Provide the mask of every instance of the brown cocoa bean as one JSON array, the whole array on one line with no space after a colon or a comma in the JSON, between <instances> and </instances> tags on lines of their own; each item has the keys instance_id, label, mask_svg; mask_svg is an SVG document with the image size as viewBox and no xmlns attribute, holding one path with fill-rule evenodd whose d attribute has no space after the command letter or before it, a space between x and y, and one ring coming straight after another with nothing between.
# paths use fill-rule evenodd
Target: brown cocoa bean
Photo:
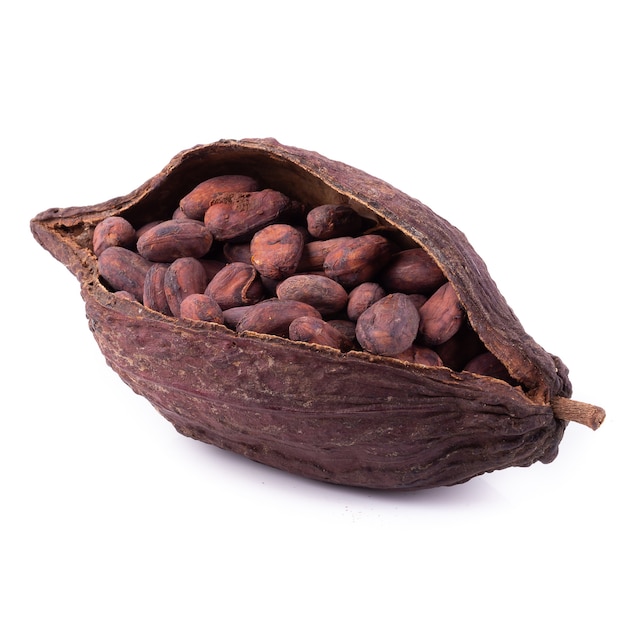
<instances>
[{"instance_id":1,"label":"brown cocoa bean","mask_svg":"<svg viewBox=\"0 0 626 626\"><path fill-rule=\"evenodd\" d=\"M122 217L118 216L111 216L106 218L95 226L93 236L93 244L94 252L97 257L108 247L115 246L130 248L135 244L137 235L135 229L129 221Z\"/></svg>"},{"instance_id":2,"label":"brown cocoa bean","mask_svg":"<svg viewBox=\"0 0 626 626\"><path fill-rule=\"evenodd\" d=\"M247 312L242 316L237 325L237 332L251 331L259 333L278 335L287 338L291 322L298 317L309 316L321 318L321 314L313 307L303 302L286 300L280 300L276 298L263 301L251 306Z\"/></svg>"},{"instance_id":3,"label":"brown cocoa bean","mask_svg":"<svg viewBox=\"0 0 626 626\"><path fill-rule=\"evenodd\" d=\"M285 224L275 224L264 227L253 236L250 243L251 263L261 275L274 280L281 280L295 273L303 251L304 242L302 233L292 226Z\"/></svg>"},{"instance_id":4,"label":"brown cocoa bean","mask_svg":"<svg viewBox=\"0 0 626 626\"><path fill-rule=\"evenodd\" d=\"M288 330L288 336L290 340L312 343L326 346L345 351L351 348L351 344L347 337L340 331L325 321L317 317L303 316L294 319L290 324Z\"/></svg>"},{"instance_id":5,"label":"brown cocoa bean","mask_svg":"<svg viewBox=\"0 0 626 626\"><path fill-rule=\"evenodd\" d=\"M206 287L205 293L213 297L223 311L236 307L252 305L263 299L265 294L264 286L255 268L251 265L239 262L228 264L213 277Z\"/></svg>"},{"instance_id":6,"label":"brown cocoa bean","mask_svg":"<svg viewBox=\"0 0 626 626\"><path fill-rule=\"evenodd\" d=\"M387 295L385 290L377 283L367 282L359 285L350 291L347 304L347 315L350 320L356 321L365 310L375 302Z\"/></svg>"},{"instance_id":7,"label":"brown cocoa bean","mask_svg":"<svg viewBox=\"0 0 626 626\"><path fill-rule=\"evenodd\" d=\"M300 261L296 271L299 273L308 273L318 271L323 271L324 267L324 261L328 253L333 249L344 244L352 239L351 237L342 237L329 240L316 240L305 243Z\"/></svg>"},{"instance_id":8,"label":"brown cocoa bean","mask_svg":"<svg viewBox=\"0 0 626 626\"><path fill-rule=\"evenodd\" d=\"M172 262L167 269L164 278L164 290L168 305L173 315L177 317L180 315L180 304L188 295L193 294L203 293L207 285L206 273L202 264L199 260L192 257L183 257Z\"/></svg>"},{"instance_id":9,"label":"brown cocoa bean","mask_svg":"<svg viewBox=\"0 0 626 626\"><path fill-rule=\"evenodd\" d=\"M409 362L429 366L439 367L444 365L439 355L433 349L415 344L414 344L406 350L398 355L394 355L395 358Z\"/></svg>"},{"instance_id":10,"label":"brown cocoa bean","mask_svg":"<svg viewBox=\"0 0 626 626\"><path fill-rule=\"evenodd\" d=\"M389 292L394 292L431 294L447 280L442 271L430 255L424 249L416 248L396 252L392 257L380 275L379 280L382 286Z\"/></svg>"},{"instance_id":11,"label":"brown cocoa bean","mask_svg":"<svg viewBox=\"0 0 626 626\"><path fill-rule=\"evenodd\" d=\"M97 264L99 274L111 288L117 291L126 291L132 294L138 301L142 302L146 275L151 265L150 261L133 251L119 246L112 246L104 249L99 258Z\"/></svg>"},{"instance_id":12,"label":"brown cocoa bean","mask_svg":"<svg viewBox=\"0 0 626 626\"><path fill-rule=\"evenodd\" d=\"M362 282L370 282L387 263L392 254L393 246L389 240L380 235L371 234L357 237L340 246L334 247L326 256L324 262L324 270L327 276L338 282L348 289L353 288Z\"/></svg>"},{"instance_id":13,"label":"brown cocoa bean","mask_svg":"<svg viewBox=\"0 0 626 626\"><path fill-rule=\"evenodd\" d=\"M225 201L212 204L207 210L204 216L204 223L217 241L242 240L249 240L256 231L272 222L277 221L280 216L293 208L291 200L285 195L275 190L267 189L261 191L246 193L234 194Z\"/></svg>"},{"instance_id":14,"label":"brown cocoa bean","mask_svg":"<svg viewBox=\"0 0 626 626\"><path fill-rule=\"evenodd\" d=\"M184 318L223 324L224 320L223 312L215 300L210 296L205 294L195 293L189 295L182 300L180 304L180 317Z\"/></svg>"},{"instance_id":15,"label":"brown cocoa bean","mask_svg":"<svg viewBox=\"0 0 626 626\"><path fill-rule=\"evenodd\" d=\"M192 219L203 220L206 211L214 200L217 195L224 193L251 192L258 190L259 186L256 180L248 176L240 175L224 175L211 178L199 184L190 192L180 200L179 207L184 214Z\"/></svg>"},{"instance_id":16,"label":"brown cocoa bean","mask_svg":"<svg viewBox=\"0 0 626 626\"><path fill-rule=\"evenodd\" d=\"M420 337L422 342L430 347L442 344L450 339L459 330L464 318L464 313L455 291L451 283L446 282L420 307Z\"/></svg>"},{"instance_id":17,"label":"brown cocoa bean","mask_svg":"<svg viewBox=\"0 0 626 626\"><path fill-rule=\"evenodd\" d=\"M331 319L327 320L328 324L329 324L339 331L345 336L348 341L351 348L355 349L357 348L356 341L356 324L354 321L346 319Z\"/></svg>"},{"instance_id":18,"label":"brown cocoa bean","mask_svg":"<svg viewBox=\"0 0 626 626\"><path fill-rule=\"evenodd\" d=\"M287 278L278 284L275 295L281 300L297 300L309 304L315 308L324 316L334 315L344 309L348 300L348 295L346 291L340 284L325 276L306 274L299 274Z\"/></svg>"},{"instance_id":19,"label":"brown cocoa bean","mask_svg":"<svg viewBox=\"0 0 626 626\"><path fill-rule=\"evenodd\" d=\"M179 258L188 257L200 258L206 255L210 250L213 240L211 233L201 222L189 219L182 220L167 220L156 225L145 232L137 241L137 249L140 255L151 261L158 262L171 262Z\"/></svg>"},{"instance_id":20,"label":"brown cocoa bean","mask_svg":"<svg viewBox=\"0 0 626 626\"><path fill-rule=\"evenodd\" d=\"M249 264L251 264L250 242L246 242L240 243L226 242L223 247L223 255L227 262L243 262Z\"/></svg>"},{"instance_id":21,"label":"brown cocoa bean","mask_svg":"<svg viewBox=\"0 0 626 626\"><path fill-rule=\"evenodd\" d=\"M231 329L236 330L237 325L241 319L250 308L251 304L246 306L233 307L223 310L224 325Z\"/></svg>"},{"instance_id":22,"label":"brown cocoa bean","mask_svg":"<svg viewBox=\"0 0 626 626\"><path fill-rule=\"evenodd\" d=\"M356 323L356 339L364 349L373 354L391 356L401 353L412 345L416 337L419 326L419 314L406 294L396 293L387 295L370 306L359 318Z\"/></svg>"},{"instance_id":23,"label":"brown cocoa bean","mask_svg":"<svg viewBox=\"0 0 626 626\"><path fill-rule=\"evenodd\" d=\"M355 236L359 234L363 226L363 220L359 214L350 207L346 205L336 204L327 204L314 207L307 215L307 229L310 234L317 239L324 240L346 236Z\"/></svg>"},{"instance_id":24,"label":"brown cocoa bean","mask_svg":"<svg viewBox=\"0 0 626 626\"><path fill-rule=\"evenodd\" d=\"M164 263L153 263L147 272L144 283L143 304L147 307L151 309L167 315L172 315L167 299L164 286L166 273L168 269L169 265Z\"/></svg>"}]
</instances>

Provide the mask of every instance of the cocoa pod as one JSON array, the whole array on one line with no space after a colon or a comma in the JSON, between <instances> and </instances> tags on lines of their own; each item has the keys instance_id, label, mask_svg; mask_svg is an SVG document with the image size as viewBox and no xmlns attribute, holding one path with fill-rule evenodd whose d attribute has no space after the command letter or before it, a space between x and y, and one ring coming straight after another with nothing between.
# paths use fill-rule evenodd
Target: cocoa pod
<instances>
[{"instance_id":1,"label":"cocoa pod","mask_svg":"<svg viewBox=\"0 0 626 626\"><path fill-rule=\"evenodd\" d=\"M345 307L348 300L348 294L340 284L324 276L308 274L299 274L287 278L278 284L276 291L276 295L279 299L296 300L309 304L315 308L324 316L328 316L339 313Z\"/></svg>"},{"instance_id":2,"label":"cocoa pod","mask_svg":"<svg viewBox=\"0 0 626 626\"><path fill-rule=\"evenodd\" d=\"M129 221L122 217L118 216L111 216L98 223L94 229L93 238L93 246L95 255L98 256L108 247L117 246L128 248L132 247L135 243L137 235L135 229Z\"/></svg>"},{"instance_id":3,"label":"cocoa pod","mask_svg":"<svg viewBox=\"0 0 626 626\"><path fill-rule=\"evenodd\" d=\"M305 316L321 318L321 314L313 307L303 302L288 300L268 299L251 306L247 312L242 316L237 325L237 332L250 331L287 337L289 332L289 326L294 319Z\"/></svg>"},{"instance_id":4,"label":"cocoa pod","mask_svg":"<svg viewBox=\"0 0 626 626\"><path fill-rule=\"evenodd\" d=\"M447 282L438 289L419 309L420 319L420 326L419 330L421 338L426 345L433 346L440 345L452 338L460 328L464 318L464 314L456 293L452 285Z\"/></svg>"},{"instance_id":5,"label":"cocoa pod","mask_svg":"<svg viewBox=\"0 0 626 626\"><path fill-rule=\"evenodd\" d=\"M165 273L164 280L164 291L169 308L174 316L180 316L180 304L185 298L191 294L199 294L203 293L207 285L206 273L201 262L193 257L184 257L175 260L170 264Z\"/></svg>"},{"instance_id":6,"label":"cocoa pod","mask_svg":"<svg viewBox=\"0 0 626 626\"><path fill-rule=\"evenodd\" d=\"M197 293L192 293L183 299L180 304L180 309L179 313L180 317L195 320L212 322L220 324L224 323L224 317L223 312L215 300L209 295Z\"/></svg>"},{"instance_id":7,"label":"cocoa pod","mask_svg":"<svg viewBox=\"0 0 626 626\"><path fill-rule=\"evenodd\" d=\"M356 339L365 350L374 354L391 356L401 353L412 345L416 337L419 328L420 318L419 314L406 294L394 293L386 296L377 301L362 313L356 323Z\"/></svg>"},{"instance_id":8,"label":"cocoa pod","mask_svg":"<svg viewBox=\"0 0 626 626\"><path fill-rule=\"evenodd\" d=\"M250 243L251 263L262 276L275 280L281 280L295 273L303 251L304 241L302 233L295 227L285 224L275 224L264 227L255 234Z\"/></svg>"},{"instance_id":9,"label":"cocoa pod","mask_svg":"<svg viewBox=\"0 0 626 626\"><path fill-rule=\"evenodd\" d=\"M377 178L314 152L286 146L270 139L249 139L241 141L226 140L180 152L163 170L129 194L96 205L44 211L30 221L35 239L78 278L90 328L108 363L131 388L148 399L181 433L290 472L331 483L382 489L417 489L462 483L486 472L555 459L568 421L576 421L597 429L605 415L601 408L572 400L568 370L559 358L545 351L526 333L465 236L423 204ZM130 269L135 285L144 281L148 262L124 247L127 262L97 259L92 250L92 234L97 223L114 214L127 218L137 227L165 217L164 207L176 207L186 194L205 179L228 172L249 174L307 207L347 201L393 240L427 251L454 289L464 313L459 334L469 327L481 346L504 366L513 383L462 370L445 367L429 367L354 350L343 354L321 345L315 348L271 334L239 333L224 325L167 317L111 292L125 290L121 279L116 287L106 279L107 268L117 277ZM466 344L456 336L435 348L441 355ZM271 333L267 310L254 313ZM265 303L253 304L240 318L240 323ZM250 238L259 225L244 234Z\"/></svg>"},{"instance_id":10,"label":"cocoa pod","mask_svg":"<svg viewBox=\"0 0 626 626\"><path fill-rule=\"evenodd\" d=\"M215 299L222 310L255 304L264 298L264 287L255 268L247 263L236 262L228 264L214 276L205 289L205 293Z\"/></svg>"},{"instance_id":11,"label":"cocoa pod","mask_svg":"<svg viewBox=\"0 0 626 626\"><path fill-rule=\"evenodd\" d=\"M307 215L307 229L310 234L317 239L323 240L340 237L358 235L363 225L363 220L360 215L347 205L337 204L327 204L314 207Z\"/></svg>"},{"instance_id":12,"label":"cocoa pod","mask_svg":"<svg viewBox=\"0 0 626 626\"><path fill-rule=\"evenodd\" d=\"M340 331L327 322L317 317L307 316L302 316L294 319L290 324L288 330L288 336L291 340L317 344L341 350L347 350L351 347L351 343L345 335Z\"/></svg>"},{"instance_id":13,"label":"cocoa pod","mask_svg":"<svg viewBox=\"0 0 626 626\"><path fill-rule=\"evenodd\" d=\"M117 246L111 246L103 250L98 259L97 266L99 275L116 291L126 291L133 295L138 301L142 302L146 275L152 263L130 249Z\"/></svg>"},{"instance_id":14,"label":"cocoa pod","mask_svg":"<svg viewBox=\"0 0 626 626\"><path fill-rule=\"evenodd\" d=\"M254 233L261 228L275 221L283 214L292 209L292 202L287 196L280 192L269 189L247 193L234 194L230 197L211 205L207 210L204 216L204 223L217 241L225 241L251 238Z\"/></svg>"},{"instance_id":15,"label":"cocoa pod","mask_svg":"<svg viewBox=\"0 0 626 626\"><path fill-rule=\"evenodd\" d=\"M192 219L199 220L203 220L206 211L219 194L227 193L248 192L257 191L259 187L258 182L251 177L242 175L223 175L214 177L202 182L180 200L179 208L184 215Z\"/></svg>"},{"instance_id":16,"label":"cocoa pod","mask_svg":"<svg viewBox=\"0 0 626 626\"><path fill-rule=\"evenodd\" d=\"M338 282L348 289L355 287L361 283L371 281L390 259L393 249L391 242L381 235L371 234L357 237L340 246L334 247L326 256L324 262L324 270L327 276Z\"/></svg>"},{"instance_id":17,"label":"cocoa pod","mask_svg":"<svg viewBox=\"0 0 626 626\"><path fill-rule=\"evenodd\" d=\"M137 249L140 255L151 261L158 262L171 262L179 258L190 257L198 258L206 255L210 249L213 241L213 237L207 228L200 222L188 219L182 220L167 220L156 225L148 230L137 239Z\"/></svg>"}]
</instances>

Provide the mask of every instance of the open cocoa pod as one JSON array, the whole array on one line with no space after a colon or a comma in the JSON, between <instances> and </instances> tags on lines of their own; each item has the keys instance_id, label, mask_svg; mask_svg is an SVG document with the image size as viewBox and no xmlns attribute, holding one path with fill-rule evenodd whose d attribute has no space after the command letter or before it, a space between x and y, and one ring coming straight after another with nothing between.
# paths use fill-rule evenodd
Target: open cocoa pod
<instances>
[{"instance_id":1,"label":"open cocoa pod","mask_svg":"<svg viewBox=\"0 0 626 626\"><path fill-rule=\"evenodd\" d=\"M567 369L560 359L546 352L527 334L490 277L487 268L460 231L419 202L373 176L310 151L285 146L272 139L224 140L191 148L176 155L162 171L129 194L94 206L47 210L34 217L30 226L35 239L78 278L89 324L106 361L133 390L144 397L183 434L241 454L253 460L303 476L337 484L384 489L417 489L461 483L486 472L554 460L568 420L598 428L604 417L603 409L569 399L572 392ZM464 331L505 370L505 377L468 371L444 358L444 365L425 365L356 349L348 351L247 330L240 332L223 324L174 317L151 309L127 294L117 294L100 274L93 246L94 229L106 218L120 215L139 229L150 222L166 222L186 195L209 178L238 174L254 178L262 189L276 190L305 209L332 204L352 207L369 226L369 233L384 233L398 248L426 250L454 289L466 317Z\"/></svg>"}]
</instances>

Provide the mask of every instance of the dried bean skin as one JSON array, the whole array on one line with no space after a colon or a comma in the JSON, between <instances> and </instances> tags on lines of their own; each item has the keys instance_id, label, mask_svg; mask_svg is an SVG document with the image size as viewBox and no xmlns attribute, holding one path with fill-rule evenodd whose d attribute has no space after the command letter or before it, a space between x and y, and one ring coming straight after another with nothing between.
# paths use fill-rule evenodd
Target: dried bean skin
<instances>
[{"instance_id":1,"label":"dried bean skin","mask_svg":"<svg viewBox=\"0 0 626 626\"><path fill-rule=\"evenodd\" d=\"M96 205L45 210L30 222L35 239L78 278L91 331L107 362L129 387L144 397L181 433L297 475L330 483L377 489L422 489L459 484L487 472L554 460L569 420L597 429L605 415L601 408L572 400L567 367L526 333L465 236L422 203L377 178L314 152L283 145L272 139L244 139L197 146L177 154L163 170L130 193ZM318 310L305 303L272 298L273 279L264 278L265 301L224 311L224 324L164 315L142 304L143 290L138 290L153 263L174 264L175 260L144 259L139 248L112 246L96 257L92 240L96 225L112 215L126 218L139 232L138 241L169 220L181 225L195 222L189 218L172 220L182 198L207 179L230 173L248 175L287 199L285 208L272 216L265 212L260 224L247 213L232 238L221 240L207 227L217 244L195 259L223 263L222 244L249 241L262 226L282 222L301 230L307 210L326 204L350 204L368 221L368 236L385 234L390 254L381 265L379 255L365 263L368 270L351 284L350 272L359 268L356 256L335 275L324 274L349 291L362 282L378 282L396 250L418 248L427 251L454 289L463 319L457 333L442 343L425 347L426 333L418 332L412 344L392 355L373 354L352 343L347 351L287 338L290 325L299 317L311 317L347 334L359 324L348 319L345 310L326 321ZM212 199L203 220L215 205L236 222L239 207L250 209L252 192L226 192ZM419 315L429 317L437 290L398 296ZM492 355L506 370L509 380L497 378L469 361L482 353ZM428 349L438 354L444 366L409 360ZM297 271L320 272L320 267L301 269L313 260L306 243ZM322 266L344 243L322 253ZM456 318L454 307L439 306L450 319ZM96 380L90 390L97 402L99 388ZM419 305L412 295L430 298Z\"/></svg>"}]
</instances>

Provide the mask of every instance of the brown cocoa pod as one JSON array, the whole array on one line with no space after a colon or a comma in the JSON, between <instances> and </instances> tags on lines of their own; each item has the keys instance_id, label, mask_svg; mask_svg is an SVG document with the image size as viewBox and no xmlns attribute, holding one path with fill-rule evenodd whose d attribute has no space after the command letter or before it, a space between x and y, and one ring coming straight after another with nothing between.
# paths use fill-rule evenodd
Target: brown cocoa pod
<instances>
[{"instance_id":1,"label":"brown cocoa pod","mask_svg":"<svg viewBox=\"0 0 626 626\"><path fill-rule=\"evenodd\" d=\"M430 255L424 249L416 248L396 252L391 258L389 262L381 273L379 280L382 286L389 292L395 292L427 294L432 293L444 283L446 279L442 271Z\"/></svg>"},{"instance_id":2,"label":"brown cocoa pod","mask_svg":"<svg viewBox=\"0 0 626 626\"><path fill-rule=\"evenodd\" d=\"M318 271L323 271L324 265L324 261L328 253L334 248L343 245L352 239L351 237L342 237L329 240L317 240L305 243L300 261L296 271L299 273L308 273Z\"/></svg>"},{"instance_id":3,"label":"brown cocoa pod","mask_svg":"<svg viewBox=\"0 0 626 626\"><path fill-rule=\"evenodd\" d=\"M151 267L147 271L144 283L143 304L147 307L151 309L167 315L173 315L168 303L165 291L165 278L169 265L164 263L153 263Z\"/></svg>"},{"instance_id":4,"label":"brown cocoa pod","mask_svg":"<svg viewBox=\"0 0 626 626\"><path fill-rule=\"evenodd\" d=\"M375 177L311 151L283 145L271 139L247 139L242 141L226 140L194 147L178 154L161 171L130 194L95 205L43 211L30 222L34 237L78 278L90 328L107 362L132 389L145 397L183 434L234 451L254 460L307 477L338 484L381 489L417 489L462 483L486 472L555 459L568 421L576 421L597 429L604 417L603 409L573 400L567 367L530 338L489 275L486 266L461 232L420 202ZM176 207L181 197L207 177L229 172L250 174L308 207L348 201L404 247L421 247L431 255L457 293L466 321L483 345L505 366L514 383L447 367L425 367L354 350L347 353L317 349L280 337L236 332L224 326L164 316L112 293L91 248L94 225L111 215L124 216L136 226L164 218L164 207Z\"/></svg>"},{"instance_id":5,"label":"brown cocoa pod","mask_svg":"<svg viewBox=\"0 0 626 626\"><path fill-rule=\"evenodd\" d=\"M135 229L129 221L122 217L118 216L111 216L98 223L94 229L93 238L93 246L95 255L98 256L108 247L115 246L130 248L135 244L137 235Z\"/></svg>"},{"instance_id":6,"label":"brown cocoa pod","mask_svg":"<svg viewBox=\"0 0 626 626\"><path fill-rule=\"evenodd\" d=\"M355 236L359 234L363 226L363 220L360 215L349 206L341 204L325 204L313 208L307 215L307 230L314 238L323 240L347 236Z\"/></svg>"},{"instance_id":7,"label":"brown cocoa pod","mask_svg":"<svg viewBox=\"0 0 626 626\"><path fill-rule=\"evenodd\" d=\"M367 282L359 285L350 291L347 304L347 315L350 320L356 321L365 310L375 302L387 295L386 291L377 283Z\"/></svg>"},{"instance_id":8,"label":"brown cocoa pod","mask_svg":"<svg viewBox=\"0 0 626 626\"><path fill-rule=\"evenodd\" d=\"M371 281L386 264L391 257L393 246L388 239L380 235L371 234L357 237L340 246L334 247L326 256L324 262L324 270L327 276L343 285L346 289L351 289L361 283Z\"/></svg>"},{"instance_id":9,"label":"brown cocoa pod","mask_svg":"<svg viewBox=\"0 0 626 626\"><path fill-rule=\"evenodd\" d=\"M283 193L270 189L247 193L234 194L223 201L211 205L207 210L204 216L204 223L217 241L241 240L249 239L261 228L273 222L277 221L280 216L292 210L292 201Z\"/></svg>"},{"instance_id":10,"label":"brown cocoa pod","mask_svg":"<svg viewBox=\"0 0 626 626\"><path fill-rule=\"evenodd\" d=\"M227 193L248 192L257 191L259 188L258 182L253 178L245 175L223 175L214 177L202 182L180 200L179 208L187 217L198 220L203 220L206 211L219 194Z\"/></svg>"},{"instance_id":11,"label":"brown cocoa pod","mask_svg":"<svg viewBox=\"0 0 626 626\"><path fill-rule=\"evenodd\" d=\"M265 298L265 289L255 268L251 265L244 263L236 262L228 264L214 276L205 289L205 293L213 297L223 311L236 307L253 305Z\"/></svg>"},{"instance_id":12,"label":"brown cocoa pod","mask_svg":"<svg viewBox=\"0 0 626 626\"><path fill-rule=\"evenodd\" d=\"M180 309L179 313L180 317L195 320L212 322L222 324L224 323L224 316L222 311L215 299L208 295L197 293L193 293L184 298L180 304Z\"/></svg>"},{"instance_id":13,"label":"brown cocoa pod","mask_svg":"<svg viewBox=\"0 0 626 626\"><path fill-rule=\"evenodd\" d=\"M278 284L275 295L280 299L287 300L297 300L309 304L315 308L324 316L330 316L338 313L346 306L348 298L346 290L338 283L324 276L308 274L299 274L287 278Z\"/></svg>"},{"instance_id":14,"label":"brown cocoa pod","mask_svg":"<svg viewBox=\"0 0 626 626\"><path fill-rule=\"evenodd\" d=\"M322 345L344 351L350 349L352 344L343 333L325 321L317 317L307 316L303 316L294 319L290 324L288 330L288 338L295 341L300 341Z\"/></svg>"},{"instance_id":15,"label":"brown cocoa pod","mask_svg":"<svg viewBox=\"0 0 626 626\"><path fill-rule=\"evenodd\" d=\"M356 338L360 345L369 352L380 355L392 356L402 352L412 345L416 338L419 327L420 317L417 311L406 294L394 293L382 298L366 309L356 322Z\"/></svg>"},{"instance_id":16,"label":"brown cocoa pod","mask_svg":"<svg viewBox=\"0 0 626 626\"><path fill-rule=\"evenodd\" d=\"M262 276L275 280L281 280L295 273L303 251L304 242L302 233L295 227L285 224L275 224L264 227L255 234L250 243L251 263Z\"/></svg>"},{"instance_id":17,"label":"brown cocoa pod","mask_svg":"<svg viewBox=\"0 0 626 626\"><path fill-rule=\"evenodd\" d=\"M305 303L297 301L273 299L268 299L251 306L238 322L237 327L237 332L251 331L261 333L287 337L289 332L289 326L294 319L305 316L321 318L321 314L313 307Z\"/></svg>"},{"instance_id":18,"label":"brown cocoa pod","mask_svg":"<svg viewBox=\"0 0 626 626\"><path fill-rule=\"evenodd\" d=\"M426 345L433 346L440 345L452 338L460 328L464 318L464 313L453 286L447 282L438 289L420 308L420 338Z\"/></svg>"},{"instance_id":19,"label":"brown cocoa pod","mask_svg":"<svg viewBox=\"0 0 626 626\"><path fill-rule=\"evenodd\" d=\"M142 302L146 275L152 263L132 250L118 246L111 246L103 250L98 259L97 264L98 273L110 287L117 291L126 291L132 294L138 301Z\"/></svg>"},{"instance_id":20,"label":"brown cocoa pod","mask_svg":"<svg viewBox=\"0 0 626 626\"><path fill-rule=\"evenodd\" d=\"M186 257L177 259L170 264L165 273L164 280L164 291L169 308L174 316L180 316L180 304L188 295L203 293L207 285L206 273L202 264L199 260L192 257Z\"/></svg>"},{"instance_id":21,"label":"brown cocoa pod","mask_svg":"<svg viewBox=\"0 0 626 626\"><path fill-rule=\"evenodd\" d=\"M140 255L151 261L158 262L171 262L179 258L188 257L200 258L206 255L210 249L213 241L213 237L207 228L200 222L189 219L182 220L169 220L159 223L142 234L137 241L137 249Z\"/></svg>"}]
</instances>

